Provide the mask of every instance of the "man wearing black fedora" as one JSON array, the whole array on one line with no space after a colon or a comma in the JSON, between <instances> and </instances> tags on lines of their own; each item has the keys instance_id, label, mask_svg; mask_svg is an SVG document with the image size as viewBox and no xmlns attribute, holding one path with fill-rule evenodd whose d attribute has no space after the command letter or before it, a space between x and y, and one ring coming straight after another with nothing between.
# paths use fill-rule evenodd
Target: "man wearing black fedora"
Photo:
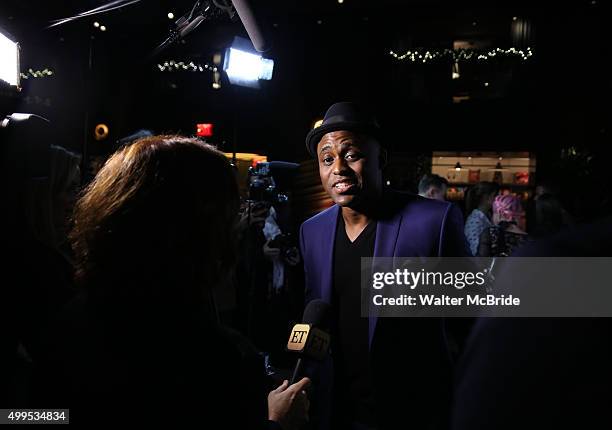
<instances>
[{"instance_id":1,"label":"man wearing black fedora","mask_svg":"<svg viewBox=\"0 0 612 430\"><path fill-rule=\"evenodd\" d=\"M317 159L322 185L336 205L303 222L300 231L300 242L304 263L306 283L306 300L323 299L333 308L332 341L333 359L321 368L314 380L319 382L317 399L313 399L313 419L318 428L382 429L387 428L401 428L436 429L445 427L451 390L452 356L448 347L449 334L442 319L360 317L360 257L468 256L469 252L463 232L463 220L459 209L449 203L431 200L410 194L391 191L383 186L382 170L388 160L381 131L374 117L361 106L350 102L341 102L331 106L326 113L322 124L308 133L306 143L309 154Z\"/></svg>"}]
</instances>

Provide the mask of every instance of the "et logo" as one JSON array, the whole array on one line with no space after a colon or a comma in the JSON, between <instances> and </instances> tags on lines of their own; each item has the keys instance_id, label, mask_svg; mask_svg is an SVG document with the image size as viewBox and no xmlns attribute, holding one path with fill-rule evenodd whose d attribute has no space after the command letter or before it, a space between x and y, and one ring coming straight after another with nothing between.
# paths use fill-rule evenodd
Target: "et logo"
<instances>
[{"instance_id":1,"label":"et logo","mask_svg":"<svg viewBox=\"0 0 612 430\"><path fill-rule=\"evenodd\" d=\"M324 357L328 350L330 345L330 339L329 334L317 328L313 327L309 324L296 324L291 331L287 345L287 350L294 352L300 353L308 357L320 360Z\"/></svg>"},{"instance_id":2,"label":"et logo","mask_svg":"<svg viewBox=\"0 0 612 430\"><path fill-rule=\"evenodd\" d=\"M296 324L293 328L291 332L287 346L288 350L296 352L303 352L311 328L309 324Z\"/></svg>"}]
</instances>

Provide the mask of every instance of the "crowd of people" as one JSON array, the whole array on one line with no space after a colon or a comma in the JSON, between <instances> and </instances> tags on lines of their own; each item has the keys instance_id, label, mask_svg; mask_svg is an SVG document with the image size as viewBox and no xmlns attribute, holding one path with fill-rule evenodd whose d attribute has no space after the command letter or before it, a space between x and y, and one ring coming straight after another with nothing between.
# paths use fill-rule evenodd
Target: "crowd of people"
<instances>
[{"instance_id":1,"label":"crowd of people","mask_svg":"<svg viewBox=\"0 0 612 430\"><path fill-rule=\"evenodd\" d=\"M518 248L530 240L556 234L573 224L571 217L564 208L558 195L546 185L538 185L530 200L523 201L521 197L508 191L500 191L500 185L494 182L480 182L471 186L467 192L465 207L465 221L464 232L472 256L495 257L509 256ZM419 182L418 188L419 196L445 201L448 188L448 181L436 174L425 174ZM533 213L529 223L526 206ZM533 224L528 233L527 224Z\"/></svg>"},{"instance_id":2,"label":"crowd of people","mask_svg":"<svg viewBox=\"0 0 612 430\"><path fill-rule=\"evenodd\" d=\"M197 139L171 135L150 135L125 143L106 161L92 181L79 191L81 158L55 144L36 156L49 162L43 175L32 175L27 166L12 166L3 147L3 183L12 202L3 213L8 254L5 295L1 406L18 408L70 407L72 422L199 422L212 428L330 428L375 429L397 428L468 429L472 419L456 409L456 392L482 400L488 393L481 393L475 370L465 358L467 349L480 360L473 342L469 350L472 320L363 318L360 312L359 264L363 256L465 256L506 257L557 235L572 223L552 189L540 185L531 202L509 193L501 193L496 183L480 182L467 192L465 216L456 205L444 201L449 182L436 175L425 175L418 186L419 196L386 190L381 177L388 157L375 120L362 108L349 102L332 105L322 124L307 135L307 150L318 162L322 184L335 205L302 224L298 241L281 249L273 243L282 233L278 208L241 201L234 168L222 153ZM328 360L291 385L287 376L269 363L269 352L276 367L291 367L284 351L289 321L297 321L304 303L317 298L331 303L333 351ZM479 428L502 428L503 414L482 414ZM219 300L219 290L234 289L234 302ZM508 402L520 406L519 394ZM534 212L527 229L527 211Z\"/></svg>"}]
</instances>

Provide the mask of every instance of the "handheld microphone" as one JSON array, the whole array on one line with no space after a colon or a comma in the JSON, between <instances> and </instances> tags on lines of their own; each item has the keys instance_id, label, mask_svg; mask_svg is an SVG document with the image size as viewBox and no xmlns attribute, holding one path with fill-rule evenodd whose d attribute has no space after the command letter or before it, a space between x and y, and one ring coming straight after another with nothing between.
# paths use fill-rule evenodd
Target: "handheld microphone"
<instances>
[{"instance_id":1,"label":"handheld microphone","mask_svg":"<svg viewBox=\"0 0 612 430\"><path fill-rule=\"evenodd\" d=\"M314 359L318 361L323 360L329 351L330 341L330 335L324 330L328 329L329 324L330 306L322 300L317 299L308 303L304 311L303 318L303 322L299 324L295 324L290 334L286 350L298 353L299 357L291 377L290 384L295 383L299 376L304 358Z\"/></svg>"},{"instance_id":2,"label":"handheld microphone","mask_svg":"<svg viewBox=\"0 0 612 430\"><path fill-rule=\"evenodd\" d=\"M254 13L249 5L247 0L231 0L234 7L242 23L245 28L254 47L259 52L266 52L269 48L260 26L258 24Z\"/></svg>"}]
</instances>

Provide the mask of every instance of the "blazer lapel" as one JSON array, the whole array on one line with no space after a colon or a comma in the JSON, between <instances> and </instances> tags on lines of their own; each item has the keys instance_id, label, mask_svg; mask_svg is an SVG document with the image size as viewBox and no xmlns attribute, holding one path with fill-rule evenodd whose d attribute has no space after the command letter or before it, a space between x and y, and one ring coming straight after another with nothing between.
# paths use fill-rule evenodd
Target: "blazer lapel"
<instances>
[{"instance_id":1,"label":"blazer lapel","mask_svg":"<svg viewBox=\"0 0 612 430\"><path fill-rule=\"evenodd\" d=\"M319 256L321 264L319 266L321 271L320 275L321 283L321 299L330 304L332 300L333 270L333 252L335 244L336 231L337 227L339 206L335 205L329 211L326 215L328 217L326 221L321 223L321 235L320 237L321 255Z\"/></svg>"},{"instance_id":2,"label":"blazer lapel","mask_svg":"<svg viewBox=\"0 0 612 430\"><path fill-rule=\"evenodd\" d=\"M402 216L401 211L398 211L394 216L388 219L378 220L377 225L374 254L374 259L378 257L394 257ZM376 307L370 306L369 321L369 347L371 351L372 342L378 318ZM373 267L375 263L375 259L374 261Z\"/></svg>"}]
</instances>

